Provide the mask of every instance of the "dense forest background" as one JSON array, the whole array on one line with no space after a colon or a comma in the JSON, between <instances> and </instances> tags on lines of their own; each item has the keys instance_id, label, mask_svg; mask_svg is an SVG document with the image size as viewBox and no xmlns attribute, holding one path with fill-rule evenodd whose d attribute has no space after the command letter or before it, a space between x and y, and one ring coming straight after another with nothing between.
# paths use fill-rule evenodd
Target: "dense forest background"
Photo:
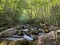
<instances>
[{"instance_id":1,"label":"dense forest background","mask_svg":"<svg viewBox=\"0 0 60 45\"><path fill-rule=\"evenodd\" d=\"M45 45L44 44L46 45L50 45L49 44L51 45L52 42L52 45L58 45L60 41L60 0L0 0L0 45L28 45L26 44L31 45L35 45L39 44L43 42L44 43L41 45Z\"/></svg>"},{"instance_id":2,"label":"dense forest background","mask_svg":"<svg viewBox=\"0 0 60 45\"><path fill-rule=\"evenodd\" d=\"M35 24L40 25L40 23L50 24L59 26L60 24L60 0L0 0L0 27L3 28L1 27L5 28L9 28L15 26L15 25L23 23L24 24Z\"/></svg>"}]
</instances>

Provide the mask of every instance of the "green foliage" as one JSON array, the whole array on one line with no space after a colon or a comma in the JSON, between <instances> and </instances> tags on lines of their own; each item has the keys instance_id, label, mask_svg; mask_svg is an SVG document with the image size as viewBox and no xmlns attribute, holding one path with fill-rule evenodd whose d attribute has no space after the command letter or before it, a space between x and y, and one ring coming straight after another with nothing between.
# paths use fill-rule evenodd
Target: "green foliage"
<instances>
[{"instance_id":1,"label":"green foliage","mask_svg":"<svg viewBox=\"0 0 60 45\"><path fill-rule=\"evenodd\" d=\"M24 22L25 23L29 22L30 24L30 21L33 25L33 23L37 23L39 26L39 24L41 21L42 19L44 23L52 24L55 25L59 25L60 24L59 21L60 20L59 16L60 18L59 14L55 14L58 13L60 13L60 1L58 0L21 0L23 1L19 0L1 0L0 3L0 27L4 26L5 25L10 26L8 27L12 27L9 25L15 25L17 23ZM33 20L37 19L36 20L36 21ZM29 21L28 22L28 20L29 20Z\"/></svg>"}]
</instances>

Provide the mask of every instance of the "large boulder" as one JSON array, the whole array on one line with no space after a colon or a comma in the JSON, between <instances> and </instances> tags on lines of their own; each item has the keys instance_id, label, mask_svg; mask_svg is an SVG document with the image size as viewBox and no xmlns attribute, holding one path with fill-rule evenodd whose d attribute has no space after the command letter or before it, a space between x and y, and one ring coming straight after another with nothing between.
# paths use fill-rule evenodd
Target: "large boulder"
<instances>
[{"instance_id":1,"label":"large boulder","mask_svg":"<svg viewBox=\"0 0 60 45\"><path fill-rule=\"evenodd\" d=\"M17 30L15 28L11 28L9 29L8 29L4 31L0 32L0 36L11 36L16 33Z\"/></svg>"},{"instance_id":2,"label":"large boulder","mask_svg":"<svg viewBox=\"0 0 60 45\"><path fill-rule=\"evenodd\" d=\"M38 44L36 45L54 45L58 44L58 42L60 42L58 39L60 39L60 35L57 34L60 34L60 30L56 30L58 31L52 31L46 34L41 34L43 35L39 36L38 40ZM59 43L59 44L60 44L60 43Z\"/></svg>"}]
</instances>

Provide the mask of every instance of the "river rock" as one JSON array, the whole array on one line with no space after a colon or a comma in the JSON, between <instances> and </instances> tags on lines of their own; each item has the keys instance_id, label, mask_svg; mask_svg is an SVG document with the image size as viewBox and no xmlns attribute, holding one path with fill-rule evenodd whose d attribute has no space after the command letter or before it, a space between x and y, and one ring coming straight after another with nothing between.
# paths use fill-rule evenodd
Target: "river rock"
<instances>
[{"instance_id":1,"label":"river rock","mask_svg":"<svg viewBox=\"0 0 60 45\"><path fill-rule=\"evenodd\" d=\"M9 29L8 29L4 31L0 32L0 36L11 36L16 33L17 30L15 28L11 28Z\"/></svg>"},{"instance_id":2,"label":"river rock","mask_svg":"<svg viewBox=\"0 0 60 45\"><path fill-rule=\"evenodd\" d=\"M39 36L38 40L38 44L36 45L56 45L60 44L60 43L57 43L59 42L60 42L58 39L60 39L60 37L57 37L60 36L60 35L59 36L58 33L59 31L59 35L60 33L60 31L57 30L57 31L52 31L46 34L41 34L43 35ZM56 41L57 39L57 42Z\"/></svg>"}]
</instances>

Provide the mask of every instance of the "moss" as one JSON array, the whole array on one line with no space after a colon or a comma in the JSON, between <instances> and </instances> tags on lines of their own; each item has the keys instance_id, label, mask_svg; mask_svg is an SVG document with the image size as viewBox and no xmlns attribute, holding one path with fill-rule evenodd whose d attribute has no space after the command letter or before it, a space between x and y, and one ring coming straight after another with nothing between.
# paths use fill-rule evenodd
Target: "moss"
<instances>
[{"instance_id":1,"label":"moss","mask_svg":"<svg viewBox=\"0 0 60 45\"><path fill-rule=\"evenodd\" d=\"M0 44L1 45L37 45L37 40L31 41L24 40L20 40L10 41L3 40Z\"/></svg>"}]
</instances>

